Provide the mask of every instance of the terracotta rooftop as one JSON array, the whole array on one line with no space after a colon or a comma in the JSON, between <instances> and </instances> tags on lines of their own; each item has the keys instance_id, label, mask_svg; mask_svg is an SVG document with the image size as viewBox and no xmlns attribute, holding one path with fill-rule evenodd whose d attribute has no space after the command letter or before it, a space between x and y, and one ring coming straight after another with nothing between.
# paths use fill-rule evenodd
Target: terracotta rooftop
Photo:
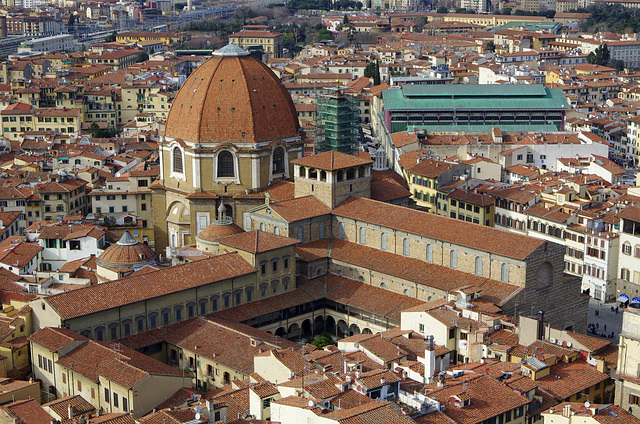
<instances>
[{"instance_id":1,"label":"terracotta rooftop","mask_svg":"<svg viewBox=\"0 0 640 424\"><path fill-rule=\"evenodd\" d=\"M358 219L362 221L455 244L522 260L535 252L546 241L501 230L407 208L358 197L351 197L333 210L334 215Z\"/></svg>"},{"instance_id":2,"label":"terracotta rooftop","mask_svg":"<svg viewBox=\"0 0 640 424\"><path fill-rule=\"evenodd\" d=\"M94 286L87 287L47 297L43 301L50 305L63 319L71 319L157 297L255 272L256 270L236 253L230 253L186 264L128 277Z\"/></svg>"},{"instance_id":3,"label":"terracotta rooftop","mask_svg":"<svg viewBox=\"0 0 640 424\"><path fill-rule=\"evenodd\" d=\"M298 136L299 125L296 111L291 97L276 75L264 64L252 56L214 56L202 64L190 75L174 99L166 122L165 135L193 142L212 142L255 143Z\"/></svg>"},{"instance_id":4,"label":"terracotta rooftop","mask_svg":"<svg viewBox=\"0 0 640 424\"><path fill-rule=\"evenodd\" d=\"M361 157L338 152L332 150L325 152L293 160L291 163L325 170L334 170L370 164L373 162L368 156L363 156Z\"/></svg>"},{"instance_id":5,"label":"terracotta rooftop","mask_svg":"<svg viewBox=\"0 0 640 424\"><path fill-rule=\"evenodd\" d=\"M229 246L241 250L252 253L260 253L281 248L295 245L299 243L299 240L283 236L273 234L257 230L249 232L244 232L231 235L218 240L220 244Z\"/></svg>"}]
</instances>

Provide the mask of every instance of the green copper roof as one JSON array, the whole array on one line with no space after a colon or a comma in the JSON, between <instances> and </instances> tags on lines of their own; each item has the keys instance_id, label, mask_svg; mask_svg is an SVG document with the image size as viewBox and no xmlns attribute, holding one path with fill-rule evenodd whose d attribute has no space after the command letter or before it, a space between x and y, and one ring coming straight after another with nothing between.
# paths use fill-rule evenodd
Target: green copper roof
<instances>
[{"instance_id":1,"label":"green copper roof","mask_svg":"<svg viewBox=\"0 0 640 424\"><path fill-rule=\"evenodd\" d=\"M569 110L570 108L566 98L561 89L549 89L540 84L527 85L523 84L457 85L405 85L400 88L391 88L382 91L384 109L390 111L421 111L468 110L527 110Z\"/></svg>"}]
</instances>

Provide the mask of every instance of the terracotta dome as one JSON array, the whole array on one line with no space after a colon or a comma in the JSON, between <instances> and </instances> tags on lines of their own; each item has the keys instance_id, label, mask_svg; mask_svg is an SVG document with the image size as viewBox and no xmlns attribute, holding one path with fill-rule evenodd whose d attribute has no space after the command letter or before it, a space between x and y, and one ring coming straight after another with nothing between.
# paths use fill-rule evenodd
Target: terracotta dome
<instances>
[{"instance_id":1,"label":"terracotta dome","mask_svg":"<svg viewBox=\"0 0 640 424\"><path fill-rule=\"evenodd\" d=\"M146 265L155 264L155 253L149 246L134 239L129 232L125 230L121 238L117 243L110 246L97 258L97 265L106 268L136 268Z\"/></svg>"},{"instance_id":2,"label":"terracotta dome","mask_svg":"<svg viewBox=\"0 0 640 424\"><path fill-rule=\"evenodd\" d=\"M215 221L197 234L197 238L201 241L210 242L216 242L220 239L227 236L235 234L244 232L244 230L234 223L224 223L222 224L216 221Z\"/></svg>"},{"instance_id":3,"label":"terracotta dome","mask_svg":"<svg viewBox=\"0 0 640 424\"><path fill-rule=\"evenodd\" d=\"M165 136L192 142L209 142L254 143L298 136L299 125L295 107L290 95L277 76L264 64L240 47L230 44L214 52L214 56L206 61L195 70L184 83L173 101L166 121Z\"/></svg>"}]
</instances>

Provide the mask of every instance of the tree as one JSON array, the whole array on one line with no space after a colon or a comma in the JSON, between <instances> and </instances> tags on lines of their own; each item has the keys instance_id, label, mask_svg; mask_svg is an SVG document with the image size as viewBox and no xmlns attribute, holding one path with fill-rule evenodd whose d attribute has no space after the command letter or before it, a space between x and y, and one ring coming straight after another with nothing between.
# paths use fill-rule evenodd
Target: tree
<instances>
[{"instance_id":1,"label":"tree","mask_svg":"<svg viewBox=\"0 0 640 424\"><path fill-rule=\"evenodd\" d=\"M625 67L625 62L622 60L612 60L609 66L616 69L617 71L622 72L624 71Z\"/></svg>"},{"instance_id":2,"label":"tree","mask_svg":"<svg viewBox=\"0 0 640 424\"><path fill-rule=\"evenodd\" d=\"M147 53L145 52L140 52L136 57L136 63L143 62L149 59L149 57Z\"/></svg>"},{"instance_id":3,"label":"tree","mask_svg":"<svg viewBox=\"0 0 640 424\"><path fill-rule=\"evenodd\" d=\"M444 14L448 13L448 9L446 7L442 6L438 8L436 12L440 14Z\"/></svg>"},{"instance_id":4,"label":"tree","mask_svg":"<svg viewBox=\"0 0 640 424\"><path fill-rule=\"evenodd\" d=\"M68 25L69 27L73 27L75 24L76 20L76 16L72 13L71 13L68 20Z\"/></svg>"},{"instance_id":5,"label":"tree","mask_svg":"<svg viewBox=\"0 0 640 424\"><path fill-rule=\"evenodd\" d=\"M376 68L376 62L369 62L365 68L364 73L364 77L371 78L375 78Z\"/></svg>"},{"instance_id":6,"label":"tree","mask_svg":"<svg viewBox=\"0 0 640 424\"><path fill-rule=\"evenodd\" d=\"M96 122L93 122L89 128L88 130L92 138L100 138L100 134L102 130L101 130Z\"/></svg>"},{"instance_id":7,"label":"tree","mask_svg":"<svg viewBox=\"0 0 640 424\"><path fill-rule=\"evenodd\" d=\"M345 13L343 20L343 25L348 25L349 23L349 19L347 15Z\"/></svg>"},{"instance_id":8,"label":"tree","mask_svg":"<svg viewBox=\"0 0 640 424\"><path fill-rule=\"evenodd\" d=\"M510 7L504 7L501 12L503 16L504 15L511 15L513 9Z\"/></svg>"},{"instance_id":9,"label":"tree","mask_svg":"<svg viewBox=\"0 0 640 424\"><path fill-rule=\"evenodd\" d=\"M108 43L111 42L115 42L116 40L117 31L113 31L111 34L106 37L104 41Z\"/></svg>"},{"instance_id":10,"label":"tree","mask_svg":"<svg viewBox=\"0 0 640 424\"><path fill-rule=\"evenodd\" d=\"M588 63L598 65L605 66L609 64L610 58L610 53L607 46L604 42L592 52L588 54L587 59Z\"/></svg>"},{"instance_id":11,"label":"tree","mask_svg":"<svg viewBox=\"0 0 640 424\"><path fill-rule=\"evenodd\" d=\"M335 345L335 343L332 338L333 337L329 334L330 333L324 332L314 340L311 338L307 339L307 342L314 345L318 348L321 349L329 345Z\"/></svg>"},{"instance_id":12,"label":"tree","mask_svg":"<svg viewBox=\"0 0 640 424\"><path fill-rule=\"evenodd\" d=\"M489 40L486 45L484 49L486 51L491 52L495 52L495 44L493 40Z\"/></svg>"},{"instance_id":13,"label":"tree","mask_svg":"<svg viewBox=\"0 0 640 424\"><path fill-rule=\"evenodd\" d=\"M374 77L374 85L380 85L381 81L380 72L379 63L380 62L376 61Z\"/></svg>"}]
</instances>

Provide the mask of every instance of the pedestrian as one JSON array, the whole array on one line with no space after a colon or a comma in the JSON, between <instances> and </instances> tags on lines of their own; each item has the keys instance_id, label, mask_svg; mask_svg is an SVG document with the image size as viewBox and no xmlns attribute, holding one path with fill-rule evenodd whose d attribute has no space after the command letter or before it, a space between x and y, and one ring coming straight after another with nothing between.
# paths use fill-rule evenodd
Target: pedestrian
<instances>
[{"instance_id":1,"label":"pedestrian","mask_svg":"<svg viewBox=\"0 0 640 424\"><path fill-rule=\"evenodd\" d=\"M616 314L618 314L618 309L619 311L618 306L616 306L615 311Z\"/></svg>"},{"instance_id":2,"label":"pedestrian","mask_svg":"<svg viewBox=\"0 0 640 424\"><path fill-rule=\"evenodd\" d=\"M604 325L604 331L606 331L607 327L606 322Z\"/></svg>"},{"instance_id":3,"label":"pedestrian","mask_svg":"<svg viewBox=\"0 0 640 424\"><path fill-rule=\"evenodd\" d=\"M596 316L599 316L599 310L596 310L595 313Z\"/></svg>"},{"instance_id":4,"label":"pedestrian","mask_svg":"<svg viewBox=\"0 0 640 424\"><path fill-rule=\"evenodd\" d=\"M596 328L599 329L599 323L596 323Z\"/></svg>"}]
</instances>

